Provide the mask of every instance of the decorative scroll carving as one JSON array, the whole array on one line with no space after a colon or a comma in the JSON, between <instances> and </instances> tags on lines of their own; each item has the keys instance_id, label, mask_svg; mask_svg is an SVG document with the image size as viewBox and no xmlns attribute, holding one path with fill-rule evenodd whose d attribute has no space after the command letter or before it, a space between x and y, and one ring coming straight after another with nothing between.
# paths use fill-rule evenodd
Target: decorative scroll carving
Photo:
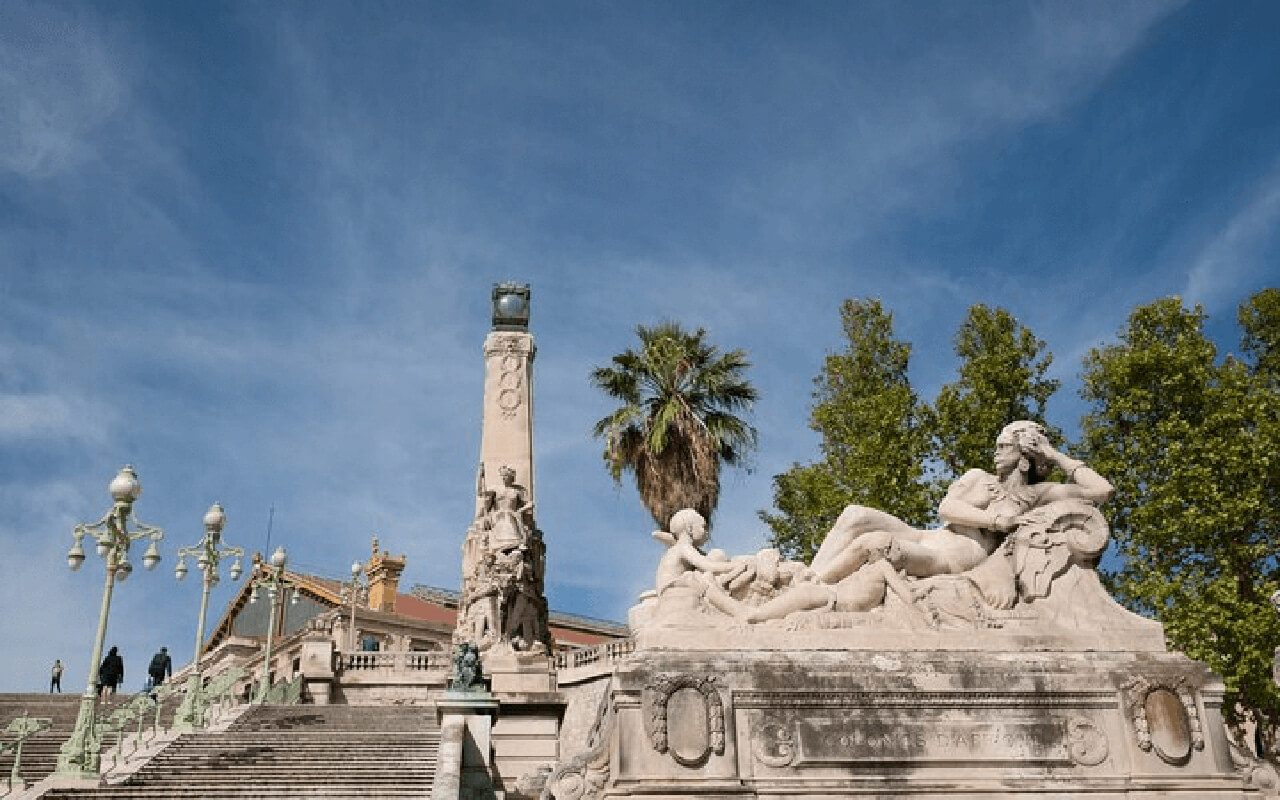
<instances>
[{"instance_id":1,"label":"decorative scroll carving","mask_svg":"<svg viewBox=\"0 0 1280 800\"><path fill-rule=\"evenodd\" d=\"M1082 717L1076 717L1069 720L1067 726L1067 737L1068 753L1076 763L1085 766L1094 766L1101 763L1107 758L1109 751L1109 744L1103 731L1090 720Z\"/></svg>"},{"instance_id":2,"label":"decorative scroll carving","mask_svg":"<svg viewBox=\"0 0 1280 800\"><path fill-rule=\"evenodd\" d=\"M797 753L795 734L790 725L767 717L754 732L751 738L752 752L757 761L768 767L779 768L791 765L795 760Z\"/></svg>"},{"instance_id":3,"label":"decorative scroll carving","mask_svg":"<svg viewBox=\"0 0 1280 800\"><path fill-rule=\"evenodd\" d=\"M701 677L660 673L644 689L643 696L645 729L655 750L660 753L670 753L675 761L683 766L700 766L711 754L722 755L725 749L725 729L723 704L716 689L717 678L713 676ZM691 737L685 736L678 747L671 747L669 708L673 696L685 689L695 691L700 700L706 727ZM704 720L688 720L696 723Z\"/></svg>"},{"instance_id":4,"label":"decorative scroll carving","mask_svg":"<svg viewBox=\"0 0 1280 800\"><path fill-rule=\"evenodd\" d=\"M610 753L610 743L616 717L612 697L612 682L605 688L593 727L588 735L586 750L556 764L545 778L539 800L594 800L599 797L611 774Z\"/></svg>"},{"instance_id":5,"label":"decorative scroll carving","mask_svg":"<svg viewBox=\"0 0 1280 800\"><path fill-rule=\"evenodd\" d=\"M1258 758L1243 746L1231 741L1228 737L1228 750L1233 766L1241 775L1247 788L1258 790L1273 795L1280 789L1280 774L1273 765L1264 760Z\"/></svg>"},{"instance_id":6,"label":"decorative scroll carving","mask_svg":"<svg viewBox=\"0 0 1280 800\"><path fill-rule=\"evenodd\" d=\"M1175 765L1185 764L1189 760L1192 749L1203 750L1205 743L1194 695L1185 676L1149 679L1138 675L1125 682L1122 687L1138 746L1143 751L1154 751L1162 760Z\"/></svg>"}]
</instances>

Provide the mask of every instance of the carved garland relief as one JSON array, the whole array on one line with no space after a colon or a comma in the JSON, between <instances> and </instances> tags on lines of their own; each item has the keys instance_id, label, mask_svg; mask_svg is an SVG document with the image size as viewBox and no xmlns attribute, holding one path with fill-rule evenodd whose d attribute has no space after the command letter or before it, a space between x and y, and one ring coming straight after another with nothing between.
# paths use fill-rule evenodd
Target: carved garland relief
<instances>
[{"instance_id":1,"label":"carved garland relief","mask_svg":"<svg viewBox=\"0 0 1280 800\"><path fill-rule=\"evenodd\" d=\"M515 337L503 337L498 342L498 352L502 353L499 362L497 403L503 416L507 418L514 418L522 402L526 356L521 347L521 340Z\"/></svg>"},{"instance_id":2,"label":"carved garland relief","mask_svg":"<svg viewBox=\"0 0 1280 800\"><path fill-rule=\"evenodd\" d=\"M1185 677L1149 679L1139 676L1126 681L1122 686L1139 748L1144 751L1153 751L1167 763L1179 766L1189 761L1192 750L1204 750L1204 739L1194 697Z\"/></svg>"},{"instance_id":3,"label":"carved garland relief","mask_svg":"<svg viewBox=\"0 0 1280 800\"><path fill-rule=\"evenodd\" d=\"M660 753L670 753L675 761L682 766L694 767L703 765L711 754L722 755L725 750L725 729L723 704L716 689L716 676L700 677L659 673L645 688L643 694L645 728L654 749Z\"/></svg>"}]
</instances>

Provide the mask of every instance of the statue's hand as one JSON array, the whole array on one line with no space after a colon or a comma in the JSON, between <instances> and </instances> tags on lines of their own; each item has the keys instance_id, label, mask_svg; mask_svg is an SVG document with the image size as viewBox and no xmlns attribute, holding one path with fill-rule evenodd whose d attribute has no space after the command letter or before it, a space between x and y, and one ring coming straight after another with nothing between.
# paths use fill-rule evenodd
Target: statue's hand
<instances>
[{"instance_id":1,"label":"statue's hand","mask_svg":"<svg viewBox=\"0 0 1280 800\"><path fill-rule=\"evenodd\" d=\"M994 515L991 525L991 529L1001 533L1008 533L1017 529L1020 523L1016 516L999 513Z\"/></svg>"},{"instance_id":2,"label":"statue's hand","mask_svg":"<svg viewBox=\"0 0 1280 800\"><path fill-rule=\"evenodd\" d=\"M1060 455L1042 432L1034 431L1024 431L1019 439L1019 444L1025 453L1050 462L1056 462Z\"/></svg>"}]
</instances>

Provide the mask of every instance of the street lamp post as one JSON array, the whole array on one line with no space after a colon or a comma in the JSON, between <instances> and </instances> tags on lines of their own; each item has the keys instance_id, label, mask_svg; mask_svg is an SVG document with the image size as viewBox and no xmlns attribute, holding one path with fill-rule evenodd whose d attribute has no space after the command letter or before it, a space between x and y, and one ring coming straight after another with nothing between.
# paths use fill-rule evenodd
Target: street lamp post
<instances>
[{"instance_id":1,"label":"street lamp post","mask_svg":"<svg viewBox=\"0 0 1280 800\"><path fill-rule=\"evenodd\" d=\"M362 574L363 566L358 560L351 564L351 580L343 584L343 589L348 595L350 602L350 621L347 634L346 652L352 652L355 648L356 612L357 603L360 592L368 588L368 579Z\"/></svg>"},{"instance_id":2,"label":"street lamp post","mask_svg":"<svg viewBox=\"0 0 1280 800\"><path fill-rule=\"evenodd\" d=\"M283 601L283 594L286 589L292 589L291 603L298 603L297 585L285 577L285 567L288 559L284 549L281 545L270 557L267 575L259 577L255 576L251 582L250 603L256 602L259 588L265 586L269 596L269 618L262 677L251 701L254 705L264 703L270 684L271 655L278 611L276 602Z\"/></svg>"},{"instance_id":3,"label":"street lamp post","mask_svg":"<svg viewBox=\"0 0 1280 800\"><path fill-rule=\"evenodd\" d=\"M204 533L200 542L193 546L181 548L178 552L179 559L175 569L175 576L180 582L188 573L185 557L195 558L203 576L201 600L196 633L192 670L188 679L187 692L175 715L174 726L177 731L192 731L204 727L207 704L203 695L203 677L200 663L208 602L211 590L219 581L218 564L225 557L236 556L230 571L232 581L238 580L242 571L241 561L243 549L232 546L222 547L221 532L227 519L221 504L215 502L203 517Z\"/></svg>"},{"instance_id":4,"label":"street lamp post","mask_svg":"<svg viewBox=\"0 0 1280 800\"><path fill-rule=\"evenodd\" d=\"M96 782L100 780L100 750L101 740L96 723L96 706L99 669L113 589L116 581L126 581L133 568L127 557L132 542L145 537L152 541L142 558L142 564L148 570L153 569L160 560L158 543L165 535L160 528L144 524L134 517L134 530L128 529L134 503L140 494L141 486L133 467L127 465L119 470L108 487L113 500L112 508L98 522L77 524L73 530L74 543L66 558L72 571L79 569L86 557L82 542L86 535L92 535L96 543L96 552L105 562L106 577L87 683L81 701L74 732L61 747L55 773L57 777L86 779Z\"/></svg>"}]
</instances>

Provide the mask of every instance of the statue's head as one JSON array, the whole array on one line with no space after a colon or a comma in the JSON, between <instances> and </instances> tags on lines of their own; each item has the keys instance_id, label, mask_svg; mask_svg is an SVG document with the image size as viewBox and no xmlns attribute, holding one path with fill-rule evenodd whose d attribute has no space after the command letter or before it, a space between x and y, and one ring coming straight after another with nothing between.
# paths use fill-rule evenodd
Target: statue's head
<instances>
[{"instance_id":1,"label":"statue's head","mask_svg":"<svg viewBox=\"0 0 1280 800\"><path fill-rule=\"evenodd\" d=\"M516 475L515 470L509 466L503 465L499 471L500 477L504 484L510 485L514 482Z\"/></svg>"},{"instance_id":2,"label":"statue's head","mask_svg":"<svg viewBox=\"0 0 1280 800\"><path fill-rule=\"evenodd\" d=\"M1034 483L1046 478L1053 468L1053 464L1034 450L1031 446L1034 441L1047 438L1043 426L1033 421L1021 420L1007 424L1001 431L996 440L996 454L997 470L1001 471L1002 459L1017 457L1017 469L1025 474L1029 483Z\"/></svg>"},{"instance_id":3,"label":"statue's head","mask_svg":"<svg viewBox=\"0 0 1280 800\"><path fill-rule=\"evenodd\" d=\"M705 544L709 537L705 520L702 515L693 509L686 508L678 511L672 515L669 526L670 532L677 536L684 534L688 536L695 545Z\"/></svg>"}]
</instances>

